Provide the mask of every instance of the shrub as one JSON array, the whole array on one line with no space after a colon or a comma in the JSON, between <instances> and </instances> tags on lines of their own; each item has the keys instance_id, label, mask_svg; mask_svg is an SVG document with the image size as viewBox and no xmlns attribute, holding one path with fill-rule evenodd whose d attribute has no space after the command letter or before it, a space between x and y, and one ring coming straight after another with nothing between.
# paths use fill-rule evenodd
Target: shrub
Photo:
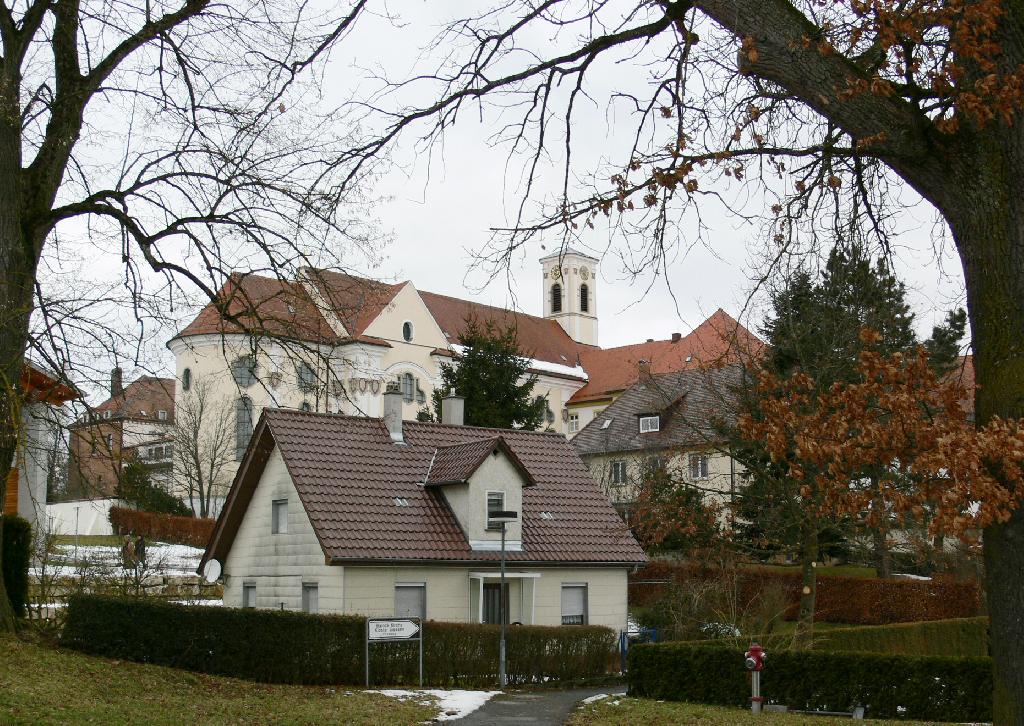
<instances>
[{"instance_id":1,"label":"shrub","mask_svg":"<svg viewBox=\"0 0 1024 726\"><path fill-rule=\"evenodd\" d=\"M298 684L363 684L365 676L364 665L365 618L357 616L313 615L284 611L185 606L150 600L79 595L70 599L62 642L67 647L92 654L267 682ZM508 677L511 684L590 678L606 674L616 635L609 629L595 626L573 627L515 626L508 629ZM498 654L498 626L430 622L424 625L424 675L426 684L441 686L483 686L495 683ZM419 650L414 642L371 645L371 676L376 683L417 683Z\"/></svg>"},{"instance_id":2,"label":"shrub","mask_svg":"<svg viewBox=\"0 0 1024 726\"><path fill-rule=\"evenodd\" d=\"M161 513L179 516L191 516L191 511L182 502L151 480L149 466L133 458L124 466L119 475L115 493L117 497L134 507L149 512Z\"/></svg>"},{"instance_id":3,"label":"shrub","mask_svg":"<svg viewBox=\"0 0 1024 726\"><path fill-rule=\"evenodd\" d=\"M874 625L971 617L982 613L980 587L974 582L956 582L851 578L819 575L817 579L816 621ZM744 569L737 572L738 608L749 611L769 591L780 592L788 599L789 607L785 615L786 619L796 619L802 582L800 572L782 572L764 569ZM631 577L630 604L635 607L650 606L666 595L667 585L659 583L720 578L720 571L689 565L655 562Z\"/></svg>"},{"instance_id":4,"label":"shrub","mask_svg":"<svg viewBox=\"0 0 1024 726\"><path fill-rule=\"evenodd\" d=\"M26 613L26 604L28 600L28 573L31 556L31 525L27 520L15 515L2 515L2 571L8 598L16 617L24 617Z\"/></svg>"},{"instance_id":5,"label":"shrub","mask_svg":"<svg viewBox=\"0 0 1024 726\"><path fill-rule=\"evenodd\" d=\"M939 656L989 656L988 639L988 617L978 617L925 622L835 629L816 633L814 648L834 652L869 652L896 655Z\"/></svg>"},{"instance_id":6,"label":"shrub","mask_svg":"<svg viewBox=\"0 0 1024 726\"><path fill-rule=\"evenodd\" d=\"M989 658L914 657L853 653L841 654L809 651L769 651L766 670L762 674L762 693L769 703L783 704L798 710L847 711L862 704L869 718L911 718L948 721L984 721L992 719L993 664ZM749 702L750 688L741 650L705 645L670 643L635 645L628 654L628 680L631 695L741 707Z\"/></svg>"},{"instance_id":7,"label":"shrub","mask_svg":"<svg viewBox=\"0 0 1024 726\"><path fill-rule=\"evenodd\" d=\"M152 540L182 544L205 548L212 534L216 520L154 513L119 507L111 507L108 516L113 527L119 534L134 531Z\"/></svg>"}]
</instances>

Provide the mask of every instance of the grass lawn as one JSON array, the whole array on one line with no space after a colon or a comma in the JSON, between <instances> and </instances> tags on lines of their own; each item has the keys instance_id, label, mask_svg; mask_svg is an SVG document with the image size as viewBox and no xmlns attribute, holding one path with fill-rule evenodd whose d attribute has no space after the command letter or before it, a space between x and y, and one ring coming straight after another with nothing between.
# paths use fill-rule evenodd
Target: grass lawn
<instances>
[{"instance_id":1,"label":"grass lawn","mask_svg":"<svg viewBox=\"0 0 1024 726\"><path fill-rule=\"evenodd\" d=\"M190 724L415 724L437 716L437 708L352 689L316 687L266 685L166 668L91 657L0 636L0 724L147 724L175 726Z\"/></svg>"},{"instance_id":2,"label":"grass lawn","mask_svg":"<svg viewBox=\"0 0 1024 726\"><path fill-rule=\"evenodd\" d=\"M602 726L643 724L649 726L731 726L735 725L766 726L835 726L862 723L891 726L921 726L925 722L907 721L867 720L863 722L855 722L848 718L837 718L791 714L765 713L755 717L748 710L677 702L660 702L655 700L612 697L581 707L567 722L568 726ZM927 722L932 726L936 726L935 722Z\"/></svg>"}]
</instances>

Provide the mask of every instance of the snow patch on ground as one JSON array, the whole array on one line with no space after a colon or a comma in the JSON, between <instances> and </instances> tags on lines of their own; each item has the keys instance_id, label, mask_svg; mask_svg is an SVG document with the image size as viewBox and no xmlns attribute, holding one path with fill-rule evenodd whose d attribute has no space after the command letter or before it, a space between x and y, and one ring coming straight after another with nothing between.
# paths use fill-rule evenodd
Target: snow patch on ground
<instances>
[{"instance_id":1,"label":"snow patch on ground","mask_svg":"<svg viewBox=\"0 0 1024 726\"><path fill-rule=\"evenodd\" d=\"M117 546L101 545L86 545L77 547L73 544L59 545L47 567L49 575L70 576L82 568L97 570L114 571L122 569L121 547ZM151 574L174 577L194 577L203 553L200 548L177 544L151 543L146 546L146 565L145 574ZM30 570L30 575L37 578L42 575L38 567Z\"/></svg>"},{"instance_id":2,"label":"snow patch on ground","mask_svg":"<svg viewBox=\"0 0 1024 726\"><path fill-rule=\"evenodd\" d=\"M582 704L590 704L602 700L609 698L611 694L596 694L586 698L581 701Z\"/></svg>"},{"instance_id":3,"label":"snow patch on ground","mask_svg":"<svg viewBox=\"0 0 1024 726\"><path fill-rule=\"evenodd\" d=\"M933 579L928 576L924 576L906 573L893 573L894 577L914 580L929 581Z\"/></svg>"},{"instance_id":4,"label":"snow patch on ground","mask_svg":"<svg viewBox=\"0 0 1024 726\"><path fill-rule=\"evenodd\" d=\"M440 713L435 719L439 721L460 719L481 707L492 697L501 693L500 691L449 690L435 689L412 690L395 689L379 689L372 692L403 700L420 698L425 695L435 697ZM417 702L425 704L430 702L428 698Z\"/></svg>"}]
</instances>

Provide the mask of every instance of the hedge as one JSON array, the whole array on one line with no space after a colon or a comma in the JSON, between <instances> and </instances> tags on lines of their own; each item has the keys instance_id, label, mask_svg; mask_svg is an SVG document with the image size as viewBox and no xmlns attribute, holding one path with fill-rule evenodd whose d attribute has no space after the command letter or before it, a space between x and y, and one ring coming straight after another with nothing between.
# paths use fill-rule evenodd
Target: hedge
<instances>
[{"instance_id":1,"label":"hedge","mask_svg":"<svg viewBox=\"0 0 1024 726\"><path fill-rule=\"evenodd\" d=\"M851 578L819 575L817 579L816 620L861 625L881 625L902 622L912 622L974 617L982 613L981 590L977 583L869 578ZM673 581L681 582L691 579L712 579L721 576L721 572L696 566L655 561L630 577L629 595L631 607L642 607L650 604L664 595L665 587L658 582ZM781 588L786 594L791 605L785 615L786 619L796 619L802 585L801 575L797 570L791 573L760 569L743 569L738 572L740 608L744 608L766 588Z\"/></svg>"},{"instance_id":2,"label":"hedge","mask_svg":"<svg viewBox=\"0 0 1024 726\"><path fill-rule=\"evenodd\" d=\"M120 507L111 507L109 513L110 521L116 531L123 534L133 531L137 534L141 534L152 540L188 545L205 548L211 536L216 520L208 518L197 518L156 513Z\"/></svg>"},{"instance_id":3,"label":"hedge","mask_svg":"<svg viewBox=\"0 0 1024 726\"><path fill-rule=\"evenodd\" d=\"M762 678L762 694L769 703L783 704L792 709L815 711L850 711L855 705L865 706L867 718L901 718L960 722L992 720L993 680L991 658L916 657L853 653L840 654L812 651L768 651ZM628 654L628 679L630 695L731 706L748 705L751 690L740 649L668 643L633 645Z\"/></svg>"},{"instance_id":4,"label":"hedge","mask_svg":"<svg viewBox=\"0 0 1024 726\"><path fill-rule=\"evenodd\" d=\"M26 614L26 604L28 600L28 572L30 563L32 539L30 522L16 515L2 515L2 531L3 535L2 550L2 572L8 599L16 616L23 618Z\"/></svg>"},{"instance_id":5,"label":"hedge","mask_svg":"<svg viewBox=\"0 0 1024 726\"><path fill-rule=\"evenodd\" d=\"M357 616L312 615L287 611L184 606L148 599L127 599L93 595L78 595L70 598L61 644L85 653L271 683L358 685L364 684L365 618ZM613 630L596 626L564 627L516 626L507 629L507 673L511 685L592 678L607 674L615 642ZM427 685L472 687L493 685L497 677L499 626L430 622L424 625L424 678ZM417 683L418 674L418 648L414 642L371 645L371 675L375 683Z\"/></svg>"},{"instance_id":6,"label":"hedge","mask_svg":"<svg viewBox=\"0 0 1024 726\"><path fill-rule=\"evenodd\" d=\"M989 656L988 617L978 617L911 623L902 623L883 626L867 626L826 630L815 634L815 648L833 652L867 652L897 655L932 656Z\"/></svg>"}]
</instances>

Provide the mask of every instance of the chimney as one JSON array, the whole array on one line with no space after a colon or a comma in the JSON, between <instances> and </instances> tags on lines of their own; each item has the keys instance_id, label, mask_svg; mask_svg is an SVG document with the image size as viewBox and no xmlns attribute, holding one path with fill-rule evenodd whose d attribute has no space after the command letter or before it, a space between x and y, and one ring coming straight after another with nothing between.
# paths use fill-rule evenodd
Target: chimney
<instances>
[{"instance_id":1,"label":"chimney","mask_svg":"<svg viewBox=\"0 0 1024 726\"><path fill-rule=\"evenodd\" d=\"M404 443L402 406L403 400L398 381L391 381L387 383L383 399L383 420L394 443Z\"/></svg>"},{"instance_id":2,"label":"chimney","mask_svg":"<svg viewBox=\"0 0 1024 726\"><path fill-rule=\"evenodd\" d=\"M678 343L681 339L682 335L678 332L674 332L671 336L671 342L674 343Z\"/></svg>"},{"instance_id":3,"label":"chimney","mask_svg":"<svg viewBox=\"0 0 1024 726\"><path fill-rule=\"evenodd\" d=\"M441 416L443 424L454 425L460 426L464 425L464 409L465 401L464 397L456 395L450 395L442 398Z\"/></svg>"},{"instance_id":4,"label":"chimney","mask_svg":"<svg viewBox=\"0 0 1024 726\"><path fill-rule=\"evenodd\" d=\"M651 379L650 361L644 360L638 360L638 380L642 383L648 383Z\"/></svg>"},{"instance_id":5,"label":"chimney","mask_svg":"<svg viewBox=\"0 0 1024 726\"><path fill-rule=\"evenodd\" d=\"M110 393L112 398L122 395L123 391L123 373L121 367L115 367L111 370L110 379Z\"/></svg>"}]
</instances>

